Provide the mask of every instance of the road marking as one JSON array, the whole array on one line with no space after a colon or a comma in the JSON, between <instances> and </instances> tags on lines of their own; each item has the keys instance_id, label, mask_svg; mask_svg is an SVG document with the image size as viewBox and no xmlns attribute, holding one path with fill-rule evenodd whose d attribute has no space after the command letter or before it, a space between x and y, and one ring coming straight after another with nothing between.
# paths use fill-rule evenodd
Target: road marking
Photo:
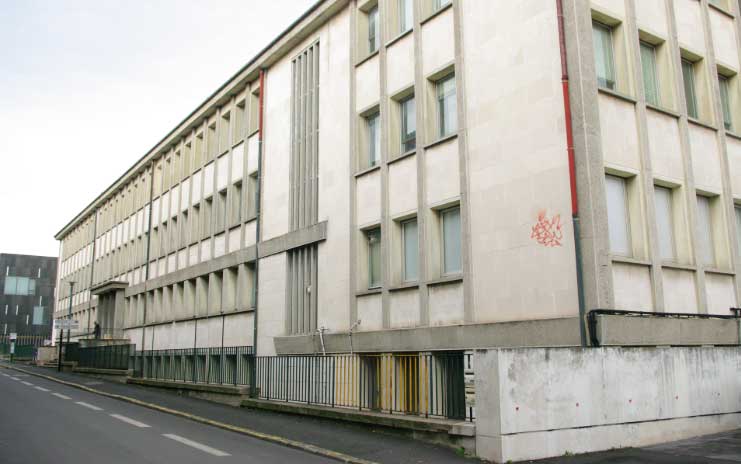
<instances>
[{"instance_id":1,"label":"road marking","mask_svg":"<svg viewBox=\"0 0 741 464\"><path fill-rule=\"evenodd\" d=\"M75 403L77 404L95 411L100 411L103 409L102 408L95 406L91 404L79 401Z\"/></svg>"},{"instance_id":2,"label":"road marking","mask_svg":"<svg viewBox=\"0 0 741 464\"><path fill-rule=\"evenodd\" d=\"M52 395L62 399L68 400L72 399L71 398L65 395L58 393L52 393Z\"/></svg>"},{"instance_id":3,"label":"road marking","mask_svg":"<svg viewBox=\"0 0 741 464\"><path fill-rule=\"evenodd\" d=\"M11 376L11 379L18 381L22 380L20 378Z\"/></svg>"},{"instance_id":4,"label":"road marking","mask_svg":"<svg viewBox=\"0 0 741 464\"><path fill-rule=\"evenodd\" d=\"M134 426L141 428L146 428L151 427L148 425L143 423L127 417L117 414L110 414L110 416L120 420Z\"/></svg>"},{"instance_id":5,"label":"road marking","mask_svg":"<svg viewBox=\"0 0 741 464\"><path fill-rule=\"evenodd\" d=\"M33 386L33 384L29 382L25 381L21 381L22 384L29 386Z\"/></svg>"},{"instance_id":6,"label":"road marking","mask_svg":"<svg viewBox=\"0 0 741 464\"><path fill-rule=\"evenodd\" d=\"M86 382L83 384L88 385L102 385L103 383L104 382L96 381L92 381L90 382Z\"/></svg>"},{"instance_id":7,"label":"road marking","mask_svg":"<svg viewBox=\"0 0 741 464\"><path fill-rule=\"evenodd\" d=\"M221 457L226 456L230 456L230 454L225 452L208 446L188 439L182 437L174 434L163 434L163 436L191 447L198 449L211 455Z\"/></svg>"},{"instance_id":8,"label":"road marking","mask_svg":"<svg viewBox=\"0 0 741 464\"><path fill-rule=\"evenodd\" d=\"M39 386L35 386L34 388L40 391L44 392L48 392L51 391L47 389Z\"/></svg>"}]
</instances>

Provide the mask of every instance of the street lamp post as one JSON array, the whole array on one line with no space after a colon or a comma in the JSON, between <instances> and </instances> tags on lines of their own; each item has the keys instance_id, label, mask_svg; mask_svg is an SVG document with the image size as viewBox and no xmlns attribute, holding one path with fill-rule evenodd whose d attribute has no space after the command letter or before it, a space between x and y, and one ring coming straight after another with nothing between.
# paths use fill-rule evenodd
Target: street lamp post
<instances>
[{"instance_id":1,"label":"street lamp post","mask_svg":"<svg viewBox=\"0 0 741 464\"><path fill-rule=\"evenodd\" d=\"M62 365L62 351L63 333L63 329L60 329L59 339L58 358L58 371L61 371ZM71 319L72 311L72 303L73 287L75 283L74 281L69 281L70 288L69 297L69 302L68 315ZM70 333L71 329L68 329L67 339L67 343L69 344L70 338Z\"/></svg>"}]
</instances>

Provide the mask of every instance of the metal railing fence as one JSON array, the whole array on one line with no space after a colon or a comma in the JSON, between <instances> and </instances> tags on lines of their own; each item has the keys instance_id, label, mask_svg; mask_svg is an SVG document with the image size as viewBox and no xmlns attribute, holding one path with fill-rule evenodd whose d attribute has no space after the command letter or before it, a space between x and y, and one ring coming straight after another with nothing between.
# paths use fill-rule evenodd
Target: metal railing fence
<instances>
[{"instance_id":1,"label":"metal railing fence","mask_svg":"<svg viewBox=\"0 0 741 464\"><path fill-rule=\"evenodd\" d=\"M328 355L262 356L256 357L257 390L259 398L263 399L394 413L473 420L473 411L466 407L465 374L465 356L471 356L462 352L433 353L355 354Z\"/></svg>"},{"instance_id":2,"label":"metal railing fence","mask_svg":"<svg viewBox=\"0 0 741 464\"><path fill-rule=\"evenodd\" d=\"M133 370L133 376L143 378L198 383L245 385L250 385L251 364L253 360L252 346L236 346L230 347L194 348L136 351L129 359L129 368Z\"/></svg>"},{"instance_id":3,"label":"metal railing fence","mask_svg":"<svg viewBox=\"0 0 741 464\"><path fill-rule=\"evenodd\" d=\"M15 341L16 346L25 346L29 345L34 347L43 346L45 341L50 340L51 336L50 334L18 334ZM0 345L6 344L9 345L11 340L10 339L10 335L0 335Z\"/></svg>"},{"instance_id":4,"label":"metal railing fence","mask_svg":"<svg viewBox=\"0 0 741 464\"><path fill-rule=\"evenodd\" d=\"M35 357L37 345L20 345L16 344L14 350L13 358L18 359L34 359ZM10 343L0 343L0 355L10 355L11 347Z\"/></svg>"},{"instance_id":5,"label":"metal railing fence","mask_svg":"<svg viewBox=\"0 0 741 464\"><path fill-rule=\"evenodd\" d=\"M125 370L129 368L129 359L135 350L135 345L130 344L124 345L114 345L87 347L81 347L77 349L77 362L79 367L89 368L104 369Z\"/></svg>"}]
</instances>

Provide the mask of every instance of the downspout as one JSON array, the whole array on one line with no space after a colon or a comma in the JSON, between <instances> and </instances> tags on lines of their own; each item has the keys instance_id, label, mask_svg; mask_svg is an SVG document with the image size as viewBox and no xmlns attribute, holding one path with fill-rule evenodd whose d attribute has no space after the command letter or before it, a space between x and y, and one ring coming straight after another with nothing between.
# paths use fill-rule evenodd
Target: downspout
<instances>
[{"instance_id":1,"label":"downspout","mask_svg":"<svg viewBox=\"0 0 741 464\"><path fill-rule=\"evenodd\" d=\"M588 340L585 321L586 314L583 277L582 253L580 237L580 229L579 206L577 194L575 157L570 99L569 82L563 8L563 0L556 0L558 24L560 55L562 76L561 76L564 105L565 123L570 186L572 222L574 234L579 314L580 339L582 348L588 346Z\"/></svg>"},{"instance_id":2,"label":"downspout","mask_svg":"<svg viewBox=\"0 0 741 464\"><path fill-rule=\"evenodd\" d=\"M254 290L253 335L253 342L252 385L251 392L253 397L257 395L256 377L258 338L258 318L259 296L259 248L261 237L261 195L262 173L262 158L264 138L264 113L265 79L266 69L261 67L259 75L258 131L257 175L255 197L256 230L255 233L255 257L254 276L253 280Z\"/></svg>"}]
</instances>

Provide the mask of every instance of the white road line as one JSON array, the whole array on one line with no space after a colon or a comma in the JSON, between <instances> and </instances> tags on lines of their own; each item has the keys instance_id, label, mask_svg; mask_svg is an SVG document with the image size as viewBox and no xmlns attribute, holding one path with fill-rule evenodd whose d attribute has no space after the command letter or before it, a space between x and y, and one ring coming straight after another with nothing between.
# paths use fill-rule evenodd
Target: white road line
<instances>
[{"instance_id":1,"label":"white road line","mask_svg":"<svg viewBox=\"0 0 741 464\"><path fill-rule=\"evenodd\" d=\"M47 389L39 386L35 386L34 388L40 391L44 392L48 392L51 391Z\"/></svg>"},{"instance_id":2,"label":"white road line","mask_svg":"<svg viewBox=\"0 0 741 464\"><path fill-rule=\"evenodd\" d=\"M65 395L58 393L52 393L52 395L62 399L68 400L72 399L71 398Z\"/></svg>"},{"instance_id":3,"label":"white road line","mask_svg":"<svg viewBox=\"0 0 741 464\"><path fill-rule=\"evenodd\" d=\"M33 386L33 384L29 382L25 381L21 381L22 384L29 386Z\"/></svg>"},{"instance_id":4,"label":"white road line","mask_svg":"<svg viewBox=\"0 0 741 464\"><path fill-rule=\"evenodd\" d=\"M95 406L91 404L79 401L75 403L77 404L95 411L100 411L103 409L102 408Z\"/></svg>"},{"instance_id":5,"label":"white road line","mask_svg":"<svg viewBox=\"0 0 741 464\"><path fill-rule=\"evenodd\" d=\"M20 378L11 376L11 379L18 381L22 380Z\"/></svg>"},{"instance_id":6,"label":"white road line","mask_svg":"<svg viewBox=\"0 0 741 464\"><path fill-rule=\"evenodd\" d=\"M151 427L148 425L143 423L127 417L117 414L110 414L110 416L120 420L134 426L141 428L146 428Z\"/></svg>"},{"instance_id":7,"label":"white road line","mask_svg":"<svg viewBox=\"0 0 741 464\"><path fill-rule=\"evenodd\" d=\"M208 446L188 439L182 437L174 434L163 434L163 436L186 445L195 448L212 455L220 457L226 456L230 456L230 454L225 452Z\"/></svg>"}]
</instances>

